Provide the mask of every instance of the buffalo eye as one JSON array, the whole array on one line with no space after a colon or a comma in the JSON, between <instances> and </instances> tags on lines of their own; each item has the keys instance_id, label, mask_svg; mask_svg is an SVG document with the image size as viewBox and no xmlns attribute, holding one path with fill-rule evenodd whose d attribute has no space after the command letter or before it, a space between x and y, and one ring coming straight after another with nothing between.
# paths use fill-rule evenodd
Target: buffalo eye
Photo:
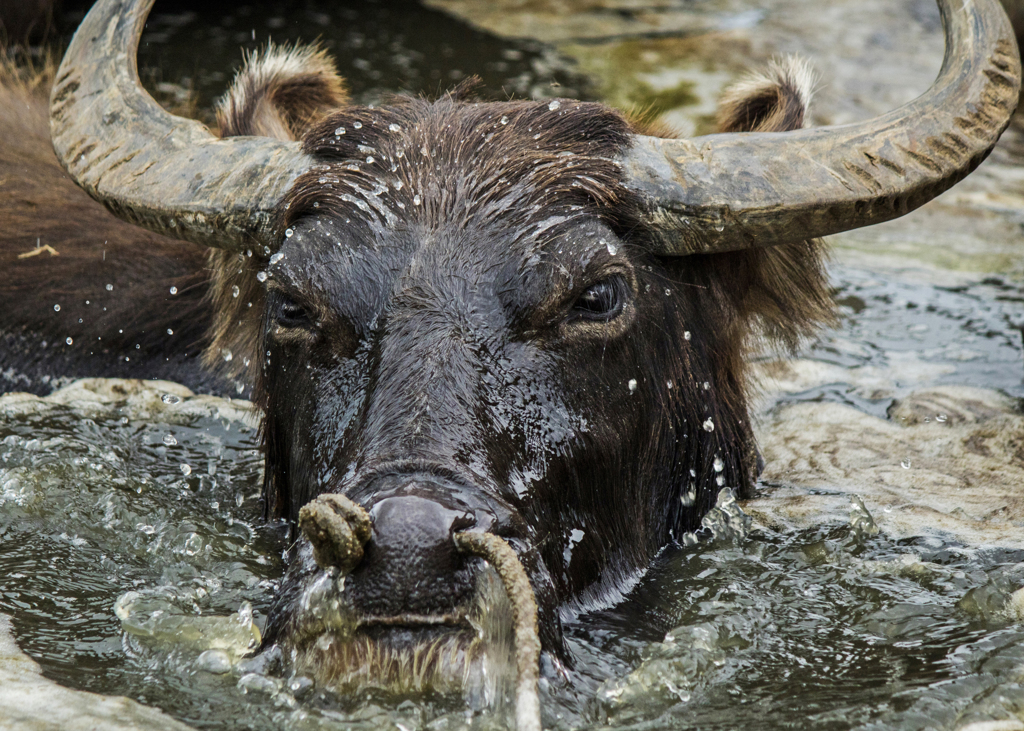
<instances>
[{"instance_id":1,"label":"buffalo eye","mask_svg":"<svg viewBox=\"0 0 1024 731\"><path fill-rule=\"evenodd\" d=\"M308 312L304 307L288 297L283 296L278 300L275 316L276 323L281 327L290 328L308 328L312 326L312 320Z\"/></svg>"},{"instance_id":2,"label":"buffalo eye","mask_svg":"<svg viewBox=\"0 0 1024 731\"><path fill-rule=\"evenodd\" d=\"M625 306L627 295L627 285L622 275L615 275L589 286L577 299L572 308L572 319L599 322L607 322L621 314Z\"/></svg>"}]
</instances>

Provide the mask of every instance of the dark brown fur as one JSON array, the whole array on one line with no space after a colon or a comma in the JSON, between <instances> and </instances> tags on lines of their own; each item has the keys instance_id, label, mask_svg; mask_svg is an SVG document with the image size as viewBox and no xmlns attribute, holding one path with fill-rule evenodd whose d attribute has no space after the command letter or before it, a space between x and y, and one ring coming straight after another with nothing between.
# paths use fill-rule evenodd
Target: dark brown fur
<instances>
[{"instance_id":1,"label":"dark brown fur","mask_svg":"<svg viewBox=\"0 0 1024 731\"><path fill-rule=\"evenodd\" d=\"M158 236L117 220L71 181L56 161L48 134L48 92L52 71L20 69L4 60L0 67L0 189L0 388L44 392L71 376L174 377L198 388L210 388L218 381L199 367L203 337L211 321L210 308L203 300L207 287L206 252L198 246ZM36 247L50 246L57 256L46 250L32 256Z\"/></svg>"}]
</instances>

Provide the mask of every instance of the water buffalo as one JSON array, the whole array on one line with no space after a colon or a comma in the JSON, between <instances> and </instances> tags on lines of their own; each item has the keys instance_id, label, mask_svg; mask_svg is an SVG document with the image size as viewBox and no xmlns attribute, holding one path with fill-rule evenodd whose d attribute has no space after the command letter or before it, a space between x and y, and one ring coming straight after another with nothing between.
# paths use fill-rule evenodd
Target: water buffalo
<instances>
[{"instance_id":1,"label":"water buffalo","mask_svg":"<svg viewBox=\"0 0 1024 731\"><path fill-rule=\"evenodd\" d=\"M664 138L603 105L566 100L476 103L464 87L433 101L398 97L377 108L349 105L329 61L311 50L270 51L251 60L220 107L221 136L161 109L140 86L133 58L150 2L99 0L78 30L53 84L49 119L56 156L73 180L117 217L154 233L130 260L115 252L138 304L163 281L145 271L147 255L174 261L166 236L192 243L186 263L160 265L184 283L119 316L144 319L124 333L103 290L63 322L78 356L64 356L51 312L26 295L60 259L34 249L8 266L6 338L18 336L17 367L65 357L113 375L171 368L199 380L194 343L208 331L207 368L253 386L266 452L264 503L267 518L285 518L302 529L264 638L299 670L338 688L372 684L421 690L474 684L485 638L503 636L481 614L503 585L526 643L534 599L547 673L571 663L559 627L565 617L615 602L629 591L659 550L697 528L723 486L747 495L760 470L747 410L745 353L758 338L790 346L831 314L817 237L895 218L925 203L972 171L988 155L1016 106L1021 68L1012 32L996 0L940 1L946 32L946 59L934 86L914 102L876 119L840 127L801 129L810 91L807 75L791 61L737 87L722 106L721 134L690 140ZM99 237L89 233L80 265L102 281ZM198 247L211 247L208 271L196 262ZM49 332L45 357L28 347ZM99 327L121 331L94 343ZM37 230L27 213L20 234Z\"/></svg>"}]
</instances>

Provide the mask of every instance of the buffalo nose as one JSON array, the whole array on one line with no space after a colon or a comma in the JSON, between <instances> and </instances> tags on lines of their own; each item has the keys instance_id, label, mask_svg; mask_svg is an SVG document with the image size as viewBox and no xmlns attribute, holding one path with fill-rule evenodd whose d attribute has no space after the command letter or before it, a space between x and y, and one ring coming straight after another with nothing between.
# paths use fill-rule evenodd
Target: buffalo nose
<instances>
[{"instance_id":1,"label":"buffalo nose","mask_svg":"<svg viewBox=\"0 0 1024 731\"><path fill-rule=\"evenodd\" d=\"M382 616L447 613L463 603L473 590L473 580L464 555L456 547L453 534L477 525L477 518L466 510L450 507L428 498L412 495L403 495L383 499L371 508L372 531L370 539L364 548L364 558L351 575L347 584L357 605L368 614Z\"/></svg>"}]
</instances>

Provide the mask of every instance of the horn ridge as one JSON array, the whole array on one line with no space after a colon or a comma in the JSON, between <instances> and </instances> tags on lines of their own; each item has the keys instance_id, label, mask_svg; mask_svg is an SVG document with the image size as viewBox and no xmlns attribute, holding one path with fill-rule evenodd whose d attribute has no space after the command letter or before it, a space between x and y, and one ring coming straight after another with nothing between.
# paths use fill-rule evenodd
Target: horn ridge
<instances>
[{"instance_id":1,"label":"horn ridge","mask_svg":"<svg viewBox=\"0 0 1024 731\"><path fill-rule=\"evenodd\" d=\"M665 255L687 255L778 245L832 234L890 220L918 208L965 177L985 159L1008 124L1020 92L1020 58L1010 25L997 0L938 0L947 44L941 71L930 89L913 101L880 117L852 124L775 133L726 133L685 140L665 140L638 135L621 160L627 186L641 195L652 232L654 253Z\"/></svg>"},{"instance_id":2,"label":"horn ridge","mask_svg":"<svg viewBox=\"0 0 1024 731\"><path fill-rule=\"evenodd\" d=\"M154 0L98 0L77 29L58 71L51 95L50 118L51 137L58 160L76 183L118 217L161 234L207 246L233 251L276 246L277 208L293 181L313 163L298 143L253 137L217 138L202 123L167 113L141 86L137 66L138 41Z\"/></svg>"}]
</instances>

